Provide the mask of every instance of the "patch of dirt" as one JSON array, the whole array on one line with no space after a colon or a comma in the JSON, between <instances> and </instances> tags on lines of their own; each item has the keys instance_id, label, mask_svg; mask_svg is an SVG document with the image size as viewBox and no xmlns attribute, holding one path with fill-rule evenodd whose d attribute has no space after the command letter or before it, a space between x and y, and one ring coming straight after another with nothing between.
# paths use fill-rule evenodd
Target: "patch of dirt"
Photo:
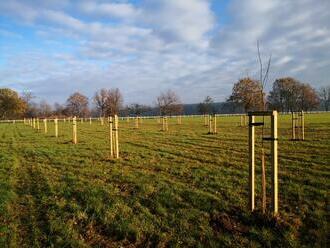
<instances>
[{"instance_id":1,"label":"patch of dirt","mask_svg":"<svg viewBox=\"0 0 330 248\"><path fill-rule=\"evenodd\" d=\"M249 227L246 226L239 222L236 218L232 217L225 213L218 213L211 216L210 225L212 226L213 230L217 232L221 232L226 231L230 233L238 233L245 234L249 232Z\"/></svg>"}]
</instances>

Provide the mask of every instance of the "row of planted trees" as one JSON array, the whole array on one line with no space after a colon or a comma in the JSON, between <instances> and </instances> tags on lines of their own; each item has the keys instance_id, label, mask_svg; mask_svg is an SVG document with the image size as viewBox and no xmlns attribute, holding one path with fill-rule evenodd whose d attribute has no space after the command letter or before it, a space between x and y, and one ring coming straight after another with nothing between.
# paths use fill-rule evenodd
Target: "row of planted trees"
<instances>
[{"instance_id":1,"label":"row of planted trees","mask_svg":"<svg viewBox=\"0 0 330 248\"><path fill-rule=\"evenodd\" d=\"M69 96L64 104L55 103L53 107L45 101L35 102L33 96L29 93L24 93L20 95L15 91L7 88L0 89L0 90L0 119L28 118L37 117L59 117L72 116L83 117L92 116L96 117L103 116L112 116L116 115L127 116L158 115L164 116L184 114L184 106L180 100L179 96L172 90L161 92L157 98L155 106L150 106L136 103L124 107L123 102L123 97L119 89L102 89L96 92L91 99L79 92L76 92ZM234 84L231 94L224 105L226 109L217 107L211 97L207 96L204 101L198 104L195 113L205 114L218 113L223 111L230 112L244 111L271 110L275 109L281 112L308 111L318 108L321 103L323 110L328 110L330 105L330 87L324 87L317 91L308 84L304 84L293 78L288 77L275 80L271 90L267 96L260 81L250 78L243 78Z\"/></svg>"}]
</instances>

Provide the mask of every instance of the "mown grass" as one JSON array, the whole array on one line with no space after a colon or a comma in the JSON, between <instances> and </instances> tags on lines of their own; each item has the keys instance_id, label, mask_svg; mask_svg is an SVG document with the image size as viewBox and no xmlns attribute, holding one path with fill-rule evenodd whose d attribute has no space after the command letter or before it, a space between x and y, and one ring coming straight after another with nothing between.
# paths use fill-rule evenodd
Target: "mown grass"
<instances>
[{"instance_id":1,"label":"mown grass","mask_svg":"<svg viewBox=\"0 0 330 248\"><path fill-rule=\"evenodd\" d=\"M308 114L306 118L306 141L290 141L290 116L279 116L279 180L280 214L279 218L272 218L270 214L263 216L258 212L252 214L247 210L248 188L248 162L247 127L238 127L239 117L218 117L218 135L208 135L201 118L183 118L183 125L177 125L175 119L169 120L169 132L161 132L156 120L144 120L139 129L134 129L134 122L120 121L120 140L121 158L117 160L108 160L107 127L95 121L91 126L88 122L78 124L78 145L71 144L71 123L59 123L59 137L55 139L52 122L48 124L49 134L39 133L27 125L17 124L0 124L0 247L118 247L122 246L137 247L240 247L244 246L259 247L324 247L328 245L329 213L330 119L330 114ZM257 208L260 208L260 137L257 144ZM267 163L268 206L270 206L270 162ZM267 121L266 136L270 126ZM269 143L265 149L269 154Z\"/></svg>"}]
</instances>

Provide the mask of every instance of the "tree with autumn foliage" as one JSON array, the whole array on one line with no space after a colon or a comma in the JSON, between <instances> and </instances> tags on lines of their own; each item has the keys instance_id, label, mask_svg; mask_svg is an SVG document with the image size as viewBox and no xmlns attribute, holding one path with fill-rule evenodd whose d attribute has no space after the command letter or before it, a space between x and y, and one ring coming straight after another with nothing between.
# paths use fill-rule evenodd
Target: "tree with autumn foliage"
<instances>
[{"instance_id":1,"label":"tree with autumn foliage","mask_svg":"<svg viewBox=\"0 0 330 248\"><path fill-rule=\"evenodd\" d=\"M71 95L70 95L68 99L67 98L66 110L70 115L80 117L86 117L89 113L88 102L88 98L84 95L78 92L76 92Z\"/></svg>"},{"instance_id":2,"label":"tree with autumn foliage","mask_svg":"<svg viewBox=\"0 0 330 248\"><path fill-rule=\"evenodd\" d=\"M264 93L262 93L262 86L260 82L256 80L255 80L248 77L240 79L237 83L234 84L231 95L227 101L230 102L240 105L244 108L245 112L252 111L258 111L263 110L264 98Z\"/></svg>"},{"instance_id":3,"label":"tree with autumn foliage","mask_svg":"<svg viewBox=\"0 0 330 248\"><path fill-rule=\"evenodd\" d=\"M291 77L286 77L284 78L276 79L270 92L268 98L268 104L269 108L274 109L281 111L287 112L298 111L304 110L305 111L311 110L317 108L319 105L319 98L317 92L308 84L304 84L295 79Z\"/></svg>"},{"instance_id":4,"label":"tree with autumn foliage","mask_svg":"<svg viewBox=\"0 0 330 248\"><path fill-rule=\"evenodd\" d=\"M24 113L26 109L27 106L25 102L19 95L17 92L11 89L7 88L1 88L0 91L0 118L3 119L8 119L17 118L21 117Z\"/></svg>"}]
</instances>

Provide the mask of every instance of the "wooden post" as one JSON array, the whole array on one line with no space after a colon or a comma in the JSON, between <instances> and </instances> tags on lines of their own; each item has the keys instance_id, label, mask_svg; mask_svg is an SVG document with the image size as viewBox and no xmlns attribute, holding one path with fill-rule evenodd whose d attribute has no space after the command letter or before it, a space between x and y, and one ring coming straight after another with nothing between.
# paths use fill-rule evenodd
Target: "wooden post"
<instances>
[{"instance_id":1,"label":"wooden post","mask_svg":"<svg viewBox=\"0 0 330 248\"><path fill-rule=\"evenodd\" d=\"M296 127L295 119L295 115L293 111L292 112L292 140L295 140L295 125Z\"/></svg>"},{"instance_id":2,"label":"wooden post","mask_svg":"<svg viewBox=\"0 0 330 248\"><path fill-rule=\"evenodd\" d=\"M278 150L278 146L277 119L277 111L273 111L273 113L271 117L271 133L272 141L271 145L272 173L272 207L273 213L275 216L278 212L278 153L277 148Z\"/></svg>"},{"instance_id":3,"label":"wooden post","mask_svg":"<svg viewBox=\"0 0 330 248\"><path fill-rule=\"evenodd\" d=\"M163 115L162 120L162 131L165 131L165 118Z\"/></svg>"},{"instance_id":4,"label":"wooden post","mask_svg":"<svg viewBox=\"0 0 330 248\"><path fill-rule=\"evenodd\" d=\"M58 119L56 118L54 119L55 133L55 137L58 137Z\"/></svg>"},{"instance_id":5,"label":"wooden post","mask_svg":"<svg viewBox=\"0 0 330 248\"><path fill-rule=\"evenodd\" d=\"M252 212L253 211L255 207L255 197L254 193L255 189L255 132L255 128L253 125L255 118L252 114L249 117L249 208Z\"/></svg>"},{"instance_id":6,"label":"wooden post","mask_svg":"<svg viewBox=\"0 0 330 248\"><path fill-rule=\"evenodd\" d=\"M301 111L301 126L302 138L303 142L305 137L304 126L304 111Z\"/></svg>"},{"instance_id":7,"label":"wooden post","mask_svg":"<svg viewBox=\"0 0 330 248\"><path fill-rule=\"evenodd\" d=\"M33 119L33 127L35 130L36 126L36 121L34 117Z\"/></svg>"},{"instance_id":8,"label":"wooden post","mask_svg":"<svg viewBox=\"0 0 330 248\"><path fill-rule=\"evenodd\" d=\"M40 127L39 118L37 118L37 131L39 132L40 131Z\"/></svg>"},{"instance_id":9,"label":"wooden post","mask_svg":"<svg viewBox=\"0 0 330 248\"><path fill-rule=\"evenodd\" d=\"M89 120L89 124L92 125L92 120L90 116Z\"/></svg>"},{"instance_id":10,"label":"wooden post","mask_svg":"<svg viewBox=\"0 0 330 248\"><path fill-rule=\"evenodd\" d=\"M217 120L216 116L217 118L216 114L214 114L213 121L213 133L216 134L217 132Z\"/></svg>"},{"instance_id":11,"label":"wooden post","mask_svg":"<svg viewBox=\"0 0 330 248\"><path fill-rule=\"evenodd\" d=\"M46 134L48 132L47 125L47 119L45 119L43 120L44 124L44 133Z\"/></svg>"},{"instance_id":12,"label":"wooden post","mask_svg":"<svg viewBox=\"0 0 330 248\"><path fill-rule=\"evenodd\" d=\"M138 116L136 116L135 119L135 128L138 129L139 127L139 123Z\"/></svg>"},{"instance_id":13,"label":"wooden post","mask_svg":"<svg viewBox=\"0 0 330 248\"><path fill-rule=\"evenodd\" d=\"M166 131L170 130L169 129L168 124L168 118L166 116Z\"/></svg>"},{"instance_id":14,"label":"wooden post","mask_svg":"<svg viewBox=\"0 0 330 248\"><path fill-rule=\"evenodd\" d=\"M104 125L104 121L103 117L100 117L101 125L103 126Z\"/></svg>"},{"instance_id":15,"label":"wooden post","mask_svg":"<svg viewBox=\"0 0 330 248\"><path fill-rule=\"evenodd\" d=\"M73 117L72 121L73 125L73 144L77 144L77 126L76 117Z\"/></svg>"},{"instance_id":16,"label":"wooden post","mask_svg":"<svg viewBox=\"0 0 330 248\"><path fill-rule=\"evenodd\" d=\"M264 214L266 210L266 174L265 163L265 159L264 148L262 148L261 155L261 160L262 182L262 213Z\"/></svg>"},{"instance_id":17,"label":"wooden post","mask_svg":"<svg viewBox=\"0 0 330 248\"><path fill-rule=\"evenodd\" d=\"M114 118L115 120L115 124L114 122L115 128L115 151L116 157L118 160L119 156L119 141L118 126L118 117L116 114Z\"/></svg>"},{"instance_id":18,"label":"wooden post","mask_svg":"<svg viewBox=\"0 0 330 248\"><path fill-rule=\"evenodd\" d=\"M114 143L113 140L113 121L111 116L109 119L109 136L110 152L110 158L113 158L114 149L113 144Z\"/></svg>"},{"instance_id":19,"label":"wooden post","mask_svg":"<svg viewBox=\"0 0 330 248\"><path fill-rule=\"evenodd\" d=\"M209 132L207 133L212 134L213 133L212 126L212 117L209 113L208 118L208 124Z\"/></svg>"}]
</instances>

